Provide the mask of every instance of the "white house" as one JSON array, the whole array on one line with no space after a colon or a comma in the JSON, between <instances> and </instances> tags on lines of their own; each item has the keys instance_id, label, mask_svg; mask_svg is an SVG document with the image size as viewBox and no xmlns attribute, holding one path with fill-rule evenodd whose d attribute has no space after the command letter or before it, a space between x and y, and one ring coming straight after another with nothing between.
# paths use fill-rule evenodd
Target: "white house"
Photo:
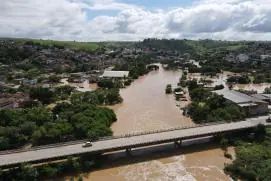
<instances>
[{"instance_id":1,"label":"white house","mask_svg":"<svg viewBox=\"0 0 271 181\"><path fill-rule=\"evenodd\" d=\"M124 78L129 76L129 71L104 71L103 75L101 76L104 78Z\"/></svg>"},{"instance_id":2,"label":"white house","mask_svg":"<svg viewBox=\"0 0 271 181\"><path fill-rule=\"evenodd\" d=\"M260 55L262 61L263 60L264 60L271 57L271 55Z\"/></svg>"},{"instance_id":3,"label":"white house","mask_svg":"<svg viewBox=\"0 0 271 181\"><path fill-rule=\"evenodd\" d=\"M241 62L245 62L249 60L249 56L246 54L239 54L237 57L238 61Z\"/></svg>"}]
</instances>

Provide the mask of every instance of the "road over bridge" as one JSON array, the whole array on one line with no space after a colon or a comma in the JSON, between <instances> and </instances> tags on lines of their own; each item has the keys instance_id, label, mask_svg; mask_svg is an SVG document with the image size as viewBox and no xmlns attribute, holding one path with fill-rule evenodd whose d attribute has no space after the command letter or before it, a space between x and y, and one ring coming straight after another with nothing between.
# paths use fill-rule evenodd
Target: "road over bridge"
<instances>
[{"instance_id":1,"label":"road over bridge","mask_svg":"<svg viewBox=\"0 0 271 181\"><path fill-rule=\"evenodd\" d=\"M68 143L56 145L50 145L38 148L33 148L23 151L12 151L0 152L0 167L7 166L13 166L22 163L41 162L49 160L64 158L68 156L72 156L79 155L86 153L104 153L108 152L117 151L153 145L178 141L183 140L203 137L216 135L222 133L237 131L255 127L259 124L264 124L269 126L269 123L266 123L267 116L249 119L245 121L236 122L232 123L225 123L209 125L200 126L183 129L170 130L152 133L121 137L113 137L109 139L100 140L92 143L94 144L90 147L82 148L83 142L78 142Z\"/></svg>"}]
</instances>

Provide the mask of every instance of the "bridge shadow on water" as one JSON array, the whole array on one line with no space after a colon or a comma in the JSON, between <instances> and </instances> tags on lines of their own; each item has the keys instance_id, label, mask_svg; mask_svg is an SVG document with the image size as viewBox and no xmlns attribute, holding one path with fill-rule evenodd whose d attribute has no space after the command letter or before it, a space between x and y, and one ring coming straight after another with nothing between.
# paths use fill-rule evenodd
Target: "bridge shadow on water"
<instances>
[{"instance_id":1,"label":"bridge shadow on water","mask_svg":"<svg viewBox=\"0 0 271 181\"><path fill-rule=\"evenodd\" d=\"M209 151L220 149L220 144L214 141L210 141L210 138L203 138L205 139L200 139L189 142L185 142L182 147L178 147L172 143L165 144L135 149L131 150L131 154L127 154L125 151L119 152L110 153L103 155L98 159L101 164L99 167L94 169L89 172L79 174L89 179L91 172L95 172L109 169L114 168L125 166L146 162L163 159L171 158L175 156L187 155L200 152ZM67 174L63 176L66 178L54 179L54 181L67 181L70 177L74 176L78 176L78 174Z\"/></svg>"},{"instance_id":2,"label":"bridge shadow on water","mask_svg":"<svg viewBox=\"0 0 271 181\"><path fill-rule=\"evenodd\" d=\"M131 152L131 154L127 154L124 150L124 152L111 153L104 155L101 157L102 165L98 168L92 171L97 171L102 170L129 165L144 162L162 159L165 158L170 158L170 157L183 155L210 150L212 150L220 148L219 144L213 141L209 142L204 141L200 140L203 142L199 144L187 145L180 147L175 146L173 143L169 144L165 144L161 145L134 149Z\"/></svg>"}]
</instances>

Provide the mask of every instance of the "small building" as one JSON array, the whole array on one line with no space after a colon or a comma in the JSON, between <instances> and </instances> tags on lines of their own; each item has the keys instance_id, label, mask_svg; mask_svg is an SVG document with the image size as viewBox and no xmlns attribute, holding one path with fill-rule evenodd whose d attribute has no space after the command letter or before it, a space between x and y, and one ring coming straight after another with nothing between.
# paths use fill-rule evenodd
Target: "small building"
<instances>
[{"instance_id":1,"label":"small building","mask_svg":"<svg viewBox=\"0 0 271 181\"><path fill-rule=\"evenodd\" d=\"M75 83L83 83L85 80L84 76L85 77L86 76L85 73L79 72L77 73L71 73L69 79L68 77L68 82Z\"/></svg>"},{"instance_id":2,"label":"small building","mask_svg":"<svg viewBox=\"0 0 271 181\"><path fill-rule=\"evenodd\" d=\"M252 96L256 98L269 103L270 105L271 103L271 94L253 94Z\"/></svg>"},{"instance_id":3,"label":"small building","mask_svg":"<svg viewBox=\"0 0 271 181\"><path fill-rule=\"evenodd\" d=\"M237 60L240 62L245 62L249 60L249 56L246 54L240 54L237 56Z\"/></svg>"},{"instance_id":4,"label":"small building","mask_svg":"<svg viewBox=\"0 0 271 181\"><path fill-rule=\"evenodd\" d=\"M104 71L103 76L102 74L102 78L125 78L129 76L129 71Z\"/></svg>"},{"instance_id":5,"label":"small building","mask_svg":"<svg viewBox=\"0 0 271 181\"><path fill-rule=\"evenodd\" d=\"M78 87L75 89L75 90L79 92L84 92L82 93L94 91L90 88Z\"/></svg>"},{"instance_id":6,"label":"small building","mask_svg":"<svg viewBox=\"0 0 271 181\"><path fill-rule=\"evenodd\" d=\"M146 68L150 70L159 70L159 65L157 64L148 64L150 65L146 65Z\"/></svg>"},{"instance_id":7,"label":"small building","mask_svg":"<svg viewBox=\"0 0 271 181\"><path fill-rule=\"evenodd\" d=\"M174 93L176 97L177 96L181 98L184 98L185 96L184 97L185 93L182 91L178 92L176 92Z\"/></svg>"},{"instance_id":8,"label":"small building","mask_svg":"<svg viewBox=\"0 0 271 181\"><path fill-rule=\"evenodd\" d=\"M271 58L271 55L267 55L269 54L265 55L260 55L261 60L264 61L266 59L267 59Z\"/></svg>"},{"instance_id":9,"label":"small building","mask_svg":"<svg viewBox=\"0 0 271 181\"><path fill-rule=\"evenodd\" d=\"M199 64L200 63L195 60L191 59L190 61L189 59L189 63L190 63L196 66L198 68L199 68L203 67Z\"/></svg>"},{"instance_id":10,"label":"small building","mask_svg":"<svg viewBox=\"0 0 271 181\"><path fill-rule=\"evenodd\" d=\"M267 114L268 112L268 103L262 100L255 97L244 94L237 91L225 89L221 90L213 91L215 93L219 95L221 95L227 100L236 104L244 110L248 116L253 116Z\"/></svg>"},{"instance_id":11,"label":"small building","mask_svg":"<svg viewBox=\"0 0 271 181\"><path fill-rule=\"evenodd\" d=\"M38 81L36 80L38 79L30 79L24 78L20 78L18 79L14 79L15 83L25 85L36 85Z\"/></svg>"},{"instance_id":12,"label":"small building","mask_svg":"<svg viewBox=\"0 0 271 181\"><path fill-rule=\"evenodd\" d=\"M70 76L76 78L80 78L85 76L86 74L82 72L79 72L75 73L70 73Z\"/></svg>"}]
</instances>

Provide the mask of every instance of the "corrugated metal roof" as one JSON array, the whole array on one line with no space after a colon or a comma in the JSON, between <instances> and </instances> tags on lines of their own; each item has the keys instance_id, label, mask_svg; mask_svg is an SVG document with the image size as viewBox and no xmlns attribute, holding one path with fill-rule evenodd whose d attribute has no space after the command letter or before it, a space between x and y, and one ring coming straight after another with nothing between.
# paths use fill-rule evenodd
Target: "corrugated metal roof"
<instances>
[{"instance_id":1,"label":"corrugated metal roof","mask_svg":"<svg viewBox=\"0 0 271 181\"><path fill-rule=\"evenodd\" d=\"M271 94L261 94L267 98L271 99Z\"/></svg>"},{"instance_id":2,"label":"corrugated metal roof","mask_svg":"<svg viewBox=\"0 0 271 181\"><path fill-rule=\"evenodd\" d=\"M129 75L129 71L104 71L103 75L101 76L104 77L115 78L119 78L128 77Z\"/></svg>"},{"instance_id":3,"label":"corrugated metal roof","mask_svg":"<svg viewBox=\"0 0 271 181\"><path fill-rule=\"evenodd\" d=\"M263 94L253 94L252 96L258 99L262 100L271 99L271 97L269 97Z\"/></svg>"},{"instance_id":4,"label":"corrugated metal roof","mask_svg":"<svg viewBox=\"0 0 271 181\"><path fill-rule=\"evenodd\" d=\"M254 97L249 96L245 94L232 90L222 89L224 90L220 90L214 91L214 92L220 95L221 95L225 96L223 97L233 102L238 104L243 103L256 102L260 102L264 103L265 102L261 100Z\"/></svg>"}]
</instances>

